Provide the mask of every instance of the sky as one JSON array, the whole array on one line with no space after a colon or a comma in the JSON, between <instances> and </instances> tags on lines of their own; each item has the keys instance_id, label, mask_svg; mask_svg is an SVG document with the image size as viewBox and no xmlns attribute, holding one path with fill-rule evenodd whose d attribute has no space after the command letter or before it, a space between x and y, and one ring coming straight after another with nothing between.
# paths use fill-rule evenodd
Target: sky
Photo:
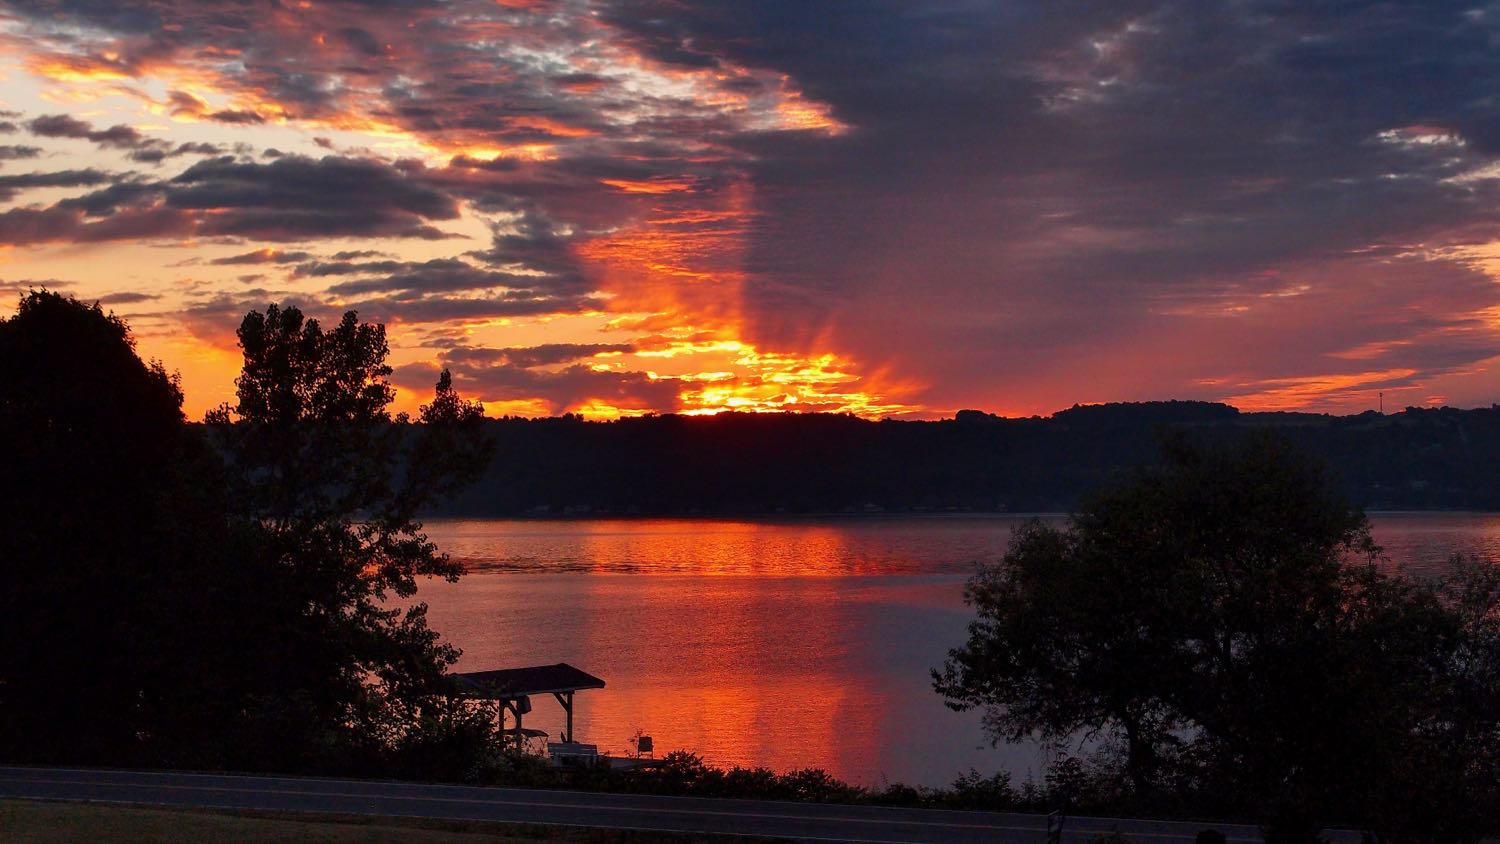
<instances>
[{"instance_id":1,"label":"sky","mask_svg":"<svg viewBox=\"0 0 1500 844\"><path fill-rule=\"evenodd\" d=\"M247 311L287 303L327 322L350 310L388 327L398 409L415 409L443 369L493 416L795 409L923 419L970 407L1010 415L1044 414L1078 403L1164 399L1223 400L1243 408L1355 413L1378 406L1490 406L1500 388L1500 5L1441 2L1012 2L596 0L21 0L0 5L0 315L26 290L41 286L100 303L131 323L141 353L180 373L191 417L232 398L240 360L233 332Z\"/></svg>"}]
</instances>

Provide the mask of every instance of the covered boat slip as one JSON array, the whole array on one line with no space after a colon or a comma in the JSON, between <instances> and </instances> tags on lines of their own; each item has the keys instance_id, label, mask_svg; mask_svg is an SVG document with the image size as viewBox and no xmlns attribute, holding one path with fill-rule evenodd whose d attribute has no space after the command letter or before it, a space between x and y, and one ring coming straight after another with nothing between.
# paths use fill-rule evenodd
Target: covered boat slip
<instances>
[{"instance_id":1,"label":"covered boat slip","mask_svg":"<svg viewBox=\"0 0 1500 844\"><path fill-rule=\"evenodd\" d=\"M548 742L548 752L556 762L597 757L597 746L578 743L574 731L574 694L581 690L605 688L604 680L565 663L550 665L453 674L457 681L462 695L468 698L499 701L501 705L501 730L513 734L519 746L531 737L546 737L546 732L523 729L523 716L531 710L531 696L552 694L566 713L566 724L559 742ZM505 723L507 710L515 719L514 727L507 731Z\"/></svg>"}]
</instances>

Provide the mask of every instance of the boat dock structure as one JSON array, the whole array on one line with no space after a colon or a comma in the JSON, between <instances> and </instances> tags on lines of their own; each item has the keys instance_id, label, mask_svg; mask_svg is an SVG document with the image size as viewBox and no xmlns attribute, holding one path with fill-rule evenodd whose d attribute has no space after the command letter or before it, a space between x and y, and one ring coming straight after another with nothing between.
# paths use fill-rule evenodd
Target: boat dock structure
<instances>
[{"instance_id":1,"label":"boat dock structure","mask_svg":"<svg viewBox=\"0 0 1500 844\"><path fill-rule=\"evenodd\" d=\"M498 701L501 705L500 722L501 732L513 736L518 747L524 747L530 738L550 738L544 731L523 728L523 717L532 711L531 697L552 695L565 712L565 727L558 740L547 742L548 755L556 765L592 761L599 758L597 745L578 742L574 728L575 694L580 691L605 688L605 680L566 663L460 673L453 675L458 683L461 695L473 699ZM507 712L515 725L507 727Z\"/></svg>"}]
</instances>

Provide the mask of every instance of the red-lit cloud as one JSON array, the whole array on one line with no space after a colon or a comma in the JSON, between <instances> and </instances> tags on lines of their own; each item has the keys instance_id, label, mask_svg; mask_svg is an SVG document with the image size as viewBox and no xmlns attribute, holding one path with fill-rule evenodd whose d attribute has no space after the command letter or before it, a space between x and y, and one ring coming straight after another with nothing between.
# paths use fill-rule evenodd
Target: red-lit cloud
<instances>
[{"instance_id":1,"label":"red-lit cloud","mask_svg":"<svg viewBox=\"0 0 1500 844\"><path fill-rule=\"evenodd\" d=\"M725 408L944 413L966 406L1029 414L1080 402L1178 397L1229 400L1248 407L1362 408L1380 391L1401 399L1488 403L1499 383L1500 123L1487 105L1500 76L1495 15L1445 3L1381 3L1344 11L1168 2L1025 6L647 0L202 2L23 1L0 4L0 36L26 89L0 116L0 237L7 283L68 270L72 290L112 300L152 338L191 337L206 345L163 350L202 358L194 383L228 390L232 326L245 309L278 300L327 315L349 307L390 324L406 389L416 393L441 365L497 411L614 413ZM120 258L146 290L126 291L110 254Z\"/></svg>"}]
</instances>

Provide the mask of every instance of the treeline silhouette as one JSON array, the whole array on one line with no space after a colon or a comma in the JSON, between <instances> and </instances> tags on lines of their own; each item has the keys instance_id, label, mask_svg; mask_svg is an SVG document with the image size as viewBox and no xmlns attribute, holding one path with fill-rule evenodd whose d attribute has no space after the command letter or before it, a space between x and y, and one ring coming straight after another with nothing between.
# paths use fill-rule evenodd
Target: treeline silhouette
<instances>
[{"instance_id":1,"label":"treeline silhouette","mask_svg":"<svg viewBox=\"0 0 1500 844\"><path fill-rule=\"evenodd\" d=\"M496 456L479 480L442 509L442 514L476 516L628 514L655 515L902 512L1038 512L1071 510L1084 494L1132 467L1156 461L1162 435L1181 431L1206 444L1232 442L1259 428L1272 427L1301 449L1329 463L1344 495L1368 509L1500 509L1500 407L1469 410L1409 408L1399 413L1344 416L1301 413L1244 413L1224 404L1170 401L1073 407L1048 417L1006 418L969 410L942 421L871 421L845 415L728 413L707 417L664 415L592 423L573 416L544 419L503 418L484 423L497 445Z\"/></svg>"}]
</instances>

